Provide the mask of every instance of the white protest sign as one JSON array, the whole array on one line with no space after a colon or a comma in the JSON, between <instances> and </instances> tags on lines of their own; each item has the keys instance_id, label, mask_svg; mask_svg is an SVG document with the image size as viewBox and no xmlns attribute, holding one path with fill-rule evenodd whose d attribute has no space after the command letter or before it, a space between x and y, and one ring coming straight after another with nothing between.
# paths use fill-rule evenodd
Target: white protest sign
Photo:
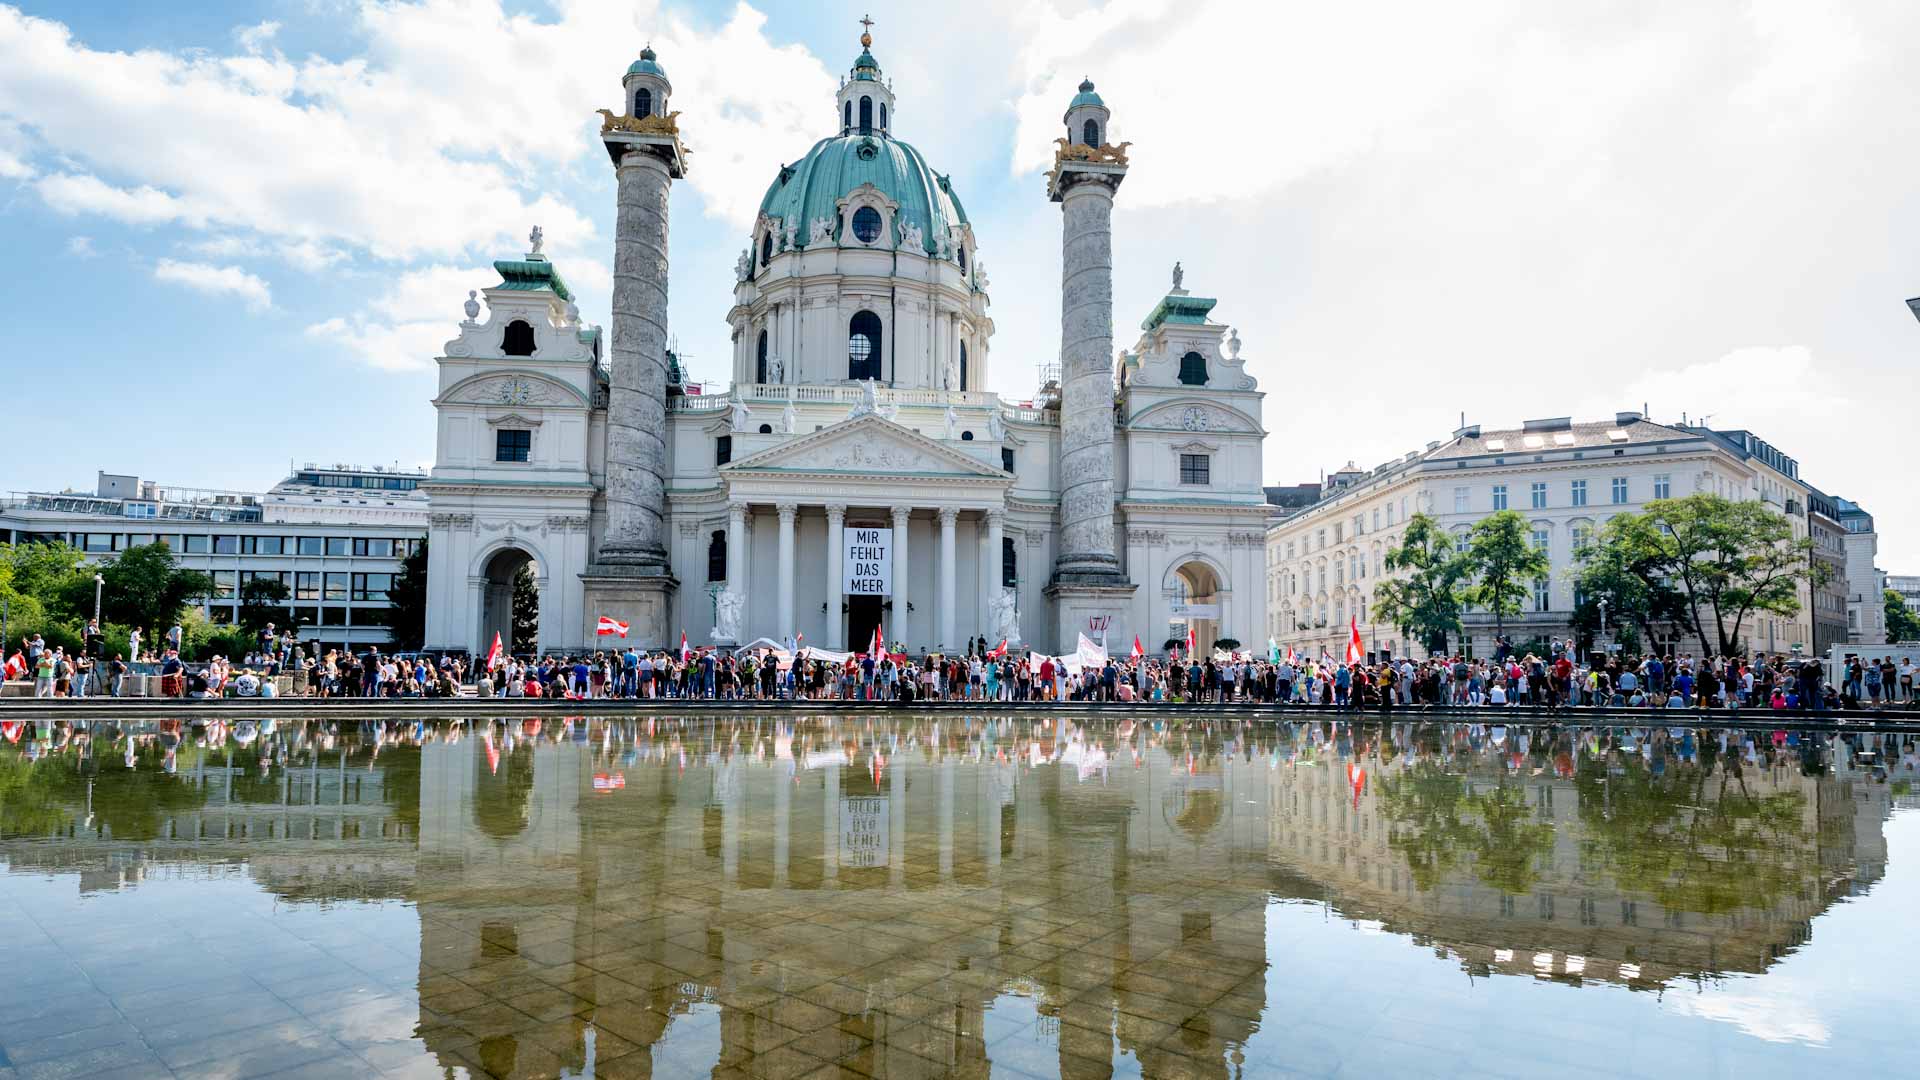
<instances>
[{"instance_id":1,"label":"white protest sign","mask_svg":"<svg viewBox=\"0 0 1920 1080\"><path fill-rule=\"evenodd\" d=\"M889 800L884 797L867 796L863 797L842 797L840 808L840 837L839 866L847 868L886 866L889 858L890 820Z\"/></svg>"},{"instance_id":2,"label":"white protest sign","mask_svg":"<svg viewBox=\"0 0 1920 1080\"><path fill-rule=\"evenodd\" d=\"M891 596L892 528L855 527L845 529L843 559L844 573L843 590L849 596Z\"/></svg>"}]
</instances>

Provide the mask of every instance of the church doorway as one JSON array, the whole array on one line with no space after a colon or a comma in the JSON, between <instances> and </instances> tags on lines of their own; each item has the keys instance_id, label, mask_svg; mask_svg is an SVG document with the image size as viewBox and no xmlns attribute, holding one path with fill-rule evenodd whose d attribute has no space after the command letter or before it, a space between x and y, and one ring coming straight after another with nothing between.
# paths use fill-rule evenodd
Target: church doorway
<instances>
[{"instance_id":1,"label":"church doorway","mask_svg":"<svg viewBox=\"0 0 1920 1080\"><path fill-rule=\"evenodd\" d=\"M1172 584L1170 637L1185 640L1187 628L1191 627L1199 655L1210 655L1220 635L1219 579L1212 566L1196 559L1183 565L1175 573Z\"/></svg>"},{"instance_id":2,"label":"church doorway","mask_svg":"<svg viewBox=\"0 0 1920 1080\"><path fill-rule=\"evenodd\" d=\"M510 655L529 656L538 648L539 606L539 589L532 556L522 548L506 548L494 554L486 563L486 581L481 622L482 634L476 653L484 656L498 633L504 651Z\"/></svg>"},{"instance_id":3,"label":"church doorway","mask_svg":"<svg viewBox=\"0 0 1920 1080\"><path fill-rule=\"evenodd\" d=\"M882 626L884 598L873 595L847 596L849 633L847 647L854 652L866 652L870 646L876 627Z\"/></svg>"}]
</instances>

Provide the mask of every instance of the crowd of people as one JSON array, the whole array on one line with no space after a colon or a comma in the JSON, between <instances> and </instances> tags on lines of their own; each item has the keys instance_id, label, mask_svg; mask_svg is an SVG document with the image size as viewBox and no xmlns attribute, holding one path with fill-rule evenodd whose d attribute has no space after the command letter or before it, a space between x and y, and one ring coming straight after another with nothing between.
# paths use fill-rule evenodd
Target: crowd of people
<instances>
[{"instance_id":1,"label":"crowd of people","mask_svg":"<svg viewBox=\"0 0 1920 1080\"><path fill-rule=\"evenodd\" d=\"M984 639L972 639L962 653L924 655L702 648L671 652L630 648L471 663L463 656L321 650L267 626L253 650L237 661L218 656L199 666L184 663L174 638L157 652L137 652L139 670L160 675L162 695L201 698L278 696L282 682L297 697L494 698L757 701L970 702L1106 702L1323 706L1340 710L1424 707L1752 708L1817 711L1916 706L1915 665L1910 658L1854 656L1831 682L1821 662L1780 656L1753 658L1599 654L1579 660L1570 645L1555 643L1548 656L1513 652L1503 643L1495 657L1387 658L1372 662L1231 654L1155 657L1057 657L989 648ZM70 654L33 636L5 661L8 679L31 678L39 697L121 696L132 667L120 653L86 650Z\"/></svg>"}]
</instances>

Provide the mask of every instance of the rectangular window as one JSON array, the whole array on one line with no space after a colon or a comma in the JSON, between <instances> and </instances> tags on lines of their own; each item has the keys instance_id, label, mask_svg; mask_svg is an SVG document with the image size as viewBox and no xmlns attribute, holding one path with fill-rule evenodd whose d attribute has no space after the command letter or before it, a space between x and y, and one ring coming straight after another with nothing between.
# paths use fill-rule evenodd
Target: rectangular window
<instances>
[{"instance_id":1,"label":"rectangular window","mask_svg":"<svg viewBox=\"0 0 1920 1080\"><path fill-rule=\"evenodd\" d=\"M153 534L130 534L127 539L126 546L129 547L149 546L155 542L155 538Z\"/></svg>"},{"instance_id":2,"label":"rectangular window","mask_svg":"<svg viewBox=\"0 0 1920 1080\"><path fill-rule=\"evenodd\" d=\"M88 533L86 534L76 534L76 545L83 551L91 553L103 553L112 551L115 534L105 533Z\"/></svg>"},{"instance_id":3,"label":"rectangular window","mask_svg":"<svg viewBox=\"0 0 1920 1080\"><path fill-rule=\"evenodd\" d=\"M368 553L368 539L356 537L352 539L352 551L354 556L359 557L365 557Z\"/></svg>"},{"instance_id":4,"label":"rectangular window","mask_svg":"<svg viewBox=\"0 0 1920 1080\"><path fill-rule=\"evenodd\" d=\"M350 551L348 537L327 537L325 541L325 555L336 557L346 557Z\"/></svg>"},{"instance_id":5,"label":"rectangular window","mask_svg":"<svg viewBox=\"0 0 1920 1080\"><path fill-rule=\"evenodd\" d=\"M1454 541L1454 545L1456 554L1466 554L1471 546L1470 533L1462 531L1455 534Z\"/></svg>"},{"instance_id":6,"label":"rectangular window","mask_svg":"<svg viewBox=\"0 0 1920 1080\"><path fill-rule=\"evenodd\" d=\"M1549 583L1545 578L1535 580L1533 593L1534 607L1535 612L1548 612L1551 606L1550 587Z\"/></svg>"},{"instance_id":7,"label":"rectangular window","mask_svg":"<svg viewBox=\"0 0 1920 1080\"><path fill-rule=\"evenodd\" d=\"M1188 485L1210 485L1210 456L1203 454L1180 454L1180 483Z\"/></svg>"},{"instance_id":8,"label":"rectangular window","mask_svg":"<svg viewBox=\"0 0 1920 1080\"><path fill-rule=\"evenodd\" d=\"M1470 489L1465 487L1455 487L1453 496L1454 506L1454 512L1463 514L1470 511Z\"/></svg>"},{"instance_id":9,"label":"rectangular window","mask_svg":"<svg viewBox=\"0 0 1920 1080\"><path fill-rule=\"evenodd\" d=\"M351 599L355 601L387 601L393 575L386 573L353 573L352 578L352 592Z\"/></svg>"},{"instance_id":10,"label":"rectangular window","mask_svg":"<svg viewBox=\"0 0 1920 1080\"><path fill-rule=\"evenodd\" d=\"M1002 447L1001 456L1003 471L1010 473L1015 472L1015 451L1011 448Z\"/></svg>"},{"instance_id":11,"label":"rectangular window","mask_svg":"<svg viewBox=\"0 0 1920 1080\"><path fill-rule=\"evenodd\" d=\"M213 539L213 553L225 555L239 554L239 537L232 535L215 535Z\"/></svg>"},{"instance_id":12,"label":"rectangular window","mask_svg":"<svg viewBox=\"0 0 1920 1080\"><path fill-rule=\"evenodd\" d=\"M1380 528L1381 516L1381 510L1375 507L1372 512L1372 528L1376 531Z\"/></svg>"},{"instance_id":13,"label":"rectangular window","mask_svg":"<svg viewBox=\"0 0 1920 1080\"><path fill-rule=\"evenodd\" d=\"M368 556L378 558L390 558L395 556L396 541L389 538L374 538L367 541L368 545Z\"/></svg>"},{"instance_id":14,"label":"rectangular window","mask_svg":"<svg viewBox=\"0 0 1920 1080\"><path fill-rule=\"evenodd\" d=\"M348 574L339 572L327 572L324 576L324 600L348 600L349 587Z\"/></svg>"},{"instance_id":15,"label":"rectangular window","mask_svg":"<svg viewBox=\"0 0 1920 1080\"><path fill-rule=\"evenodd\" d=\"M1590 546L1592 539L1592 530L1590 526L1576 526L1573 532L1573 546L1576 553Z\"/></svg>"},{"instance_id":16,"label":"rectangular window","mask_svg":"<svg viewBox=\"0 0 1920 1080\"><path fill-rule=\"evenodd\" d=\"M1611 496L1613 504L1623 504L1628 502L1628 481L1626 477L1614 477L1611 482Z\"/></svg>"},{"instance_id":17,"label":"rectangular window","mask_svg":"<svg viewBox=\"0 0 1920 1080\"><path fill-rule=\"evenodd\" d=\"M531 438L531 431L523 429L501 429L496 432L496 462L530 462Z\"/></svg>"},{"instance_id":18,"label":"rectangular window","mask_svg":"<svg viewBox=\"0 0 1920 1080\"><path fill-rule=\"evenodd\" d=\"M1574 480L1571 484L1571 505L1575 507L1582 507L1588 505L1588 489L1586 480Z\"/></svg>"},{"instance_id":19,"label":"rectangular window","mask_svg":"<svg viewBox=\"0 0 1920 1080\"><path fill-rule=\"evenodd\" d=\"M1547 505L1547 484L1543 482L1533 482L1530 486L1530 504L1532 509L1545 509Z\"/></svg>"},{"instance_id":20,"label":"rectangular window","mask_svg":"<svg viewBox=\"0 0 1920 1080\"><path fill-rule=\"evenodd\" d=\"M295 572L295 581L294 594L296 600L318 600L320 596L320 576L319 572L303 571Z\"/></svg>"},{"instance_id":21,"label":"rectangular window","mask_svg":"<svg viewBox=\"0 0 1920 1080\"><path fill-rule=\"evenodd\" d=\"M189 535L182 536L182 554L209 554L211 550L210 536L205 535Z\"/></svg>"},{"instance_id":22,"label":"rectangular window","mask_svg":"<svg viewBox=\"0 0 1920 1080\"><path fill-rule=\"evenodd\" d=\"M284 538L276 536L256 538L256 553L260 555L281 555L284 551Z\"/></svg>"},{"instance_id":23,"label":"rectangular window","mask_svg":"<svg viewBox=\"0 0 1920 1080\"><path fill-rule=\"evenodd\" d=\"M1334 527L1334 543L1337 544L1343 543L1345 538L1344 525L1336 524Z\"/></svg>"},{"instance_id":24,"label":"rectangular window","mask_svg":"<svg viewBox=\"0 0 1920 1080\"><path fill-rule=\"evenodd\" d=\"M1507 486L1503 484L1492 485L1492 510L1497 511L1507 510Z\"/></svg>"},{"instance_id":25,"label":"rectangular window","mask_svg":"<svg viewBox=\"0 0 1920 1080\"><path fill-rule=\"evenodd\" d=\"M715 465L724 465L730 463L732 450L732 440L730 435L723 435L716 438Z\"/></svg>"},{"instance_id":26,"label":"rectangular window","mask_svg":"<svg viewBox=\"0 0 1920 1080\"><path fill-rule=\"evenodd\" d=\"M213 583L212 599L231 599L235 595L236 583L236 572L232 570L214 570L211 575Z\"/></svg>"},{"instance_id":27,"label":"rectangular window","mask_svg":"<svg viewBox=\"0 0 1920 1080\"><path fill-rule=\"evenodd\" d=\"M298 537L297 542L297 554L301 556L319 556L324 554L324 539L319 537Z\"/></svg>"},{"instance_id":28,"label":"rectangular window","mask_svg":"<svg viewBox=\"0 0 1920 1080\"><path fill-rule=\"evenodd\" d=\"M1549 545L1549 532L1545 526L1536 526L1532 531L1531 538L1533 549L1545 552Z\"/></svg>"},{"instance_id":29,"label":"rectangular window","mask_svg":"<svg viewBox=\"0 0 1920 1080\"><path fill-rule=\"evenodd\" d=\"M1395 523L1394 508L1393 503L1388 503L1386 507L1386 525L1390 527Z\"/></svg>"},{"instance_id":30,"label":"rectangular window","mask_svg":"<svg viewBox=\"0 0 1920 1080\"><path fill-rule=\"evenodd\" d=\"M1669 474L1660 474L1653 477L1653 498L1658 499L1667 499L1671 497L1671 478Z\"/></svg>"}]
</instances>

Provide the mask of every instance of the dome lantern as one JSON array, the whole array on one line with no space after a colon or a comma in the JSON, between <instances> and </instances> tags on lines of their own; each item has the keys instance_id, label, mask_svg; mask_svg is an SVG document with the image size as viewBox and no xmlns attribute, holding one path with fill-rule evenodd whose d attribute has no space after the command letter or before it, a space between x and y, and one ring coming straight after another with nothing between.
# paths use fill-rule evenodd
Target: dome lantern
<instances>
[{"instance_id":1,"label":"dome lantern","mask_svg":"<svg viewBox=\"0 0 1920 1080\"><path fill-rule=\"evenodd\" d=\"M895 102L891 87L883 77L880 66L871 52L872 37L870 30L873 23L869 17L861 20L864 29L859 39L863 50L842 82L836 95L836 113L841 135L857 134L890 137Z\"/></svg>"},{"instance_id":2,"label":"dome lantern","mask_svg":"<svg viewBox=\"0 0 1920 1080\"><path fill-rule=\"evenodd\" d=\"M1108 124L1111 114L1089 78L1084 78L1078 87L1078 93L1071 101L1063 117L1069 143L1097 147L1109 141Z\"/></svg>"}]
</instances>

